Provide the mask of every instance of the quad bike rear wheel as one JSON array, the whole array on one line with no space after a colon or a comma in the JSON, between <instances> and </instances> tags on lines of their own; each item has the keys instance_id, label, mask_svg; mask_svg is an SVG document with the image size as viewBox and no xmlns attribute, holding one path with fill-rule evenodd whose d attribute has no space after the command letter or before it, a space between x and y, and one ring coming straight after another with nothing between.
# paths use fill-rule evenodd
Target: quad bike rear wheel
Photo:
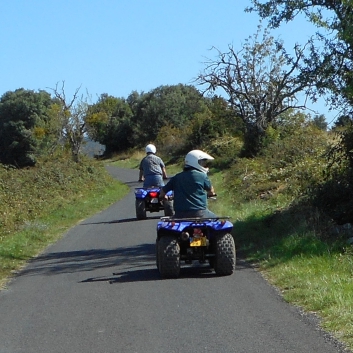
<instances>
[{"instance_id":1,"label":"quad bike rear wheel","mask_svg":"<svg viewBox=\"0 0 353 353\"><path fill-rule=\"evenodd\" d=\"M139 220L146 219L146 211L145 202L146 201L137 199L135 200L136 218Z\"/></svg>"},{"instance_id":2,"label":"quad bike rear wheel","mask_svg":"<svg viewBox=\"0 0 353 353\"><path fill-rule=\"evenodd\" d=\"M216 252L214 262L214 269L217 275L224 276L230 275L234 272L235 268L236 260L236 253L234 239L230 233L223 234L217 235L216 240L215 248Z\"/></svg>"},{"instance_id":3,"label":"quad bike rear wheel","mask_svg":"<svg viewBox=\"0 0 353 353\"><path fill-rule=\"evenodd\" d=\"M165 235L160 238L158 242L157 253L157 258L158 268L162 278L175 278L179 277L180 271L180 247L176 237L175 236Z\"/></svg>"}]
</instances>

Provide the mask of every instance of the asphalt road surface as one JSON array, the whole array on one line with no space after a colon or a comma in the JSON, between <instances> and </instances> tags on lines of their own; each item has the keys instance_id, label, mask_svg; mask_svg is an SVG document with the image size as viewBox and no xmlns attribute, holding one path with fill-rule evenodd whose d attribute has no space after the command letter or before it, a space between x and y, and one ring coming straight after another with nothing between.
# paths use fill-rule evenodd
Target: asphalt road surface
<instances>
[{"instance_id":1,"label":"asphalt road surface","mask_svg":"<svg viewBox=\"0 0 353 353\"><path fill-rule=\"evenodd\" d=\"M133 189L124 199L72 228L63 238L30 263L10 283L7 289L0 292L0 353L190 353L256 353L309 353L314 352L327 353L342 352L342 347L327 334L318 328L316 319L285 303L274 289L253 269L244 262L238 259L236 271L232 276L218 277L205 265L183 266L179 279L161 279L155 265L155 245L157 219L164 213L148 213L148 220L137 221L135 216L133 188L138 186L137 171L108 167L113 176L127 183Z\"/></svg>"}]
</instances>

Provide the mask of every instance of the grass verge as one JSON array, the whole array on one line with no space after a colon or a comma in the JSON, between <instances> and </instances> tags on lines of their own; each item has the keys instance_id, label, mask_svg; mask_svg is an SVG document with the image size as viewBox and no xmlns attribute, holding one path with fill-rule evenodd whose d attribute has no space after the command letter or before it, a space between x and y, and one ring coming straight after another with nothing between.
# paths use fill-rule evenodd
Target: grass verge
<instances>
[{"instance_id":1,"label":"grass verge","mask_svg":"<svg viewBox=\"0 0 353 353\"><path fill-rule=\"evenodd\" d=\"M317 234L313 229L310 217L304 211L288 208L289 200L255 200L245 203L238 203L235 196L227 192L224 187L221 174L216 174L211 178L219 196L215 205L210 204L210 208L218 214L230 215L234 224L233 232L238 254L252 264L271 284L277 288L287 302L302 308L305 312L315 314L320 320L320 326L348 348L353 350L353 327L352 323L353 305L353 247L347 244L346 239L330 238L328 234Z\"/></svg>"}]
</instances>

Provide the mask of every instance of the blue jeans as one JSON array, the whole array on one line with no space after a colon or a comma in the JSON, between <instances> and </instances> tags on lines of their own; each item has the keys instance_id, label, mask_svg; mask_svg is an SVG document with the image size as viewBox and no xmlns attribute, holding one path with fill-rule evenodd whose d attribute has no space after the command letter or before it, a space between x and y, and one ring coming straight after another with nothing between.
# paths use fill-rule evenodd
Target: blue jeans
<instances>
[{"instance_id":1,"label":"blue jeans","mask_svg":"<svg viewBox=\"0 0 353 353\"><path fill-rule=\"evenodd\" d=\"M164 182L162 176L163 175L147 175L144 180L143 187L145 188L155 186L155 187L159 187L164 186Z\"/></svg>"}]
</instances>

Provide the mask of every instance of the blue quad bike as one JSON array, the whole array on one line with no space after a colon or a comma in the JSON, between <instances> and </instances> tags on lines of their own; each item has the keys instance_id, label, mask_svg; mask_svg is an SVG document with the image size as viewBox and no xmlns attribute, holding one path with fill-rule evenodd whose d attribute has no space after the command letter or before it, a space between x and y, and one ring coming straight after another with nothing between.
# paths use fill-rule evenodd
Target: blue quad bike
<instances>
[{"instance_id":1,"label":"blue quad bike","mask_svg":"<svg viewBox=\"0 0 353 353\"><path fill-rule=\"evenodd\" d=\"M162 278L179 278L181 263L190 264L197 260L200 264L208 262L211 268L213 268L216 274L220 276L225 276L230 275L234 272L236 263L236 252L234 239L231 233L233 226L228 217L206 218L190 218L178 219L171 217L162 217L157 226L156 253L156 264Z\"/></svg>"},{"instance_id":2,"label":"blue quad bike","mask_svg":"<svg viewBox=\"0 0 353 353\"><path fill-rule=\"evenodd\" d=\"M136 217L138 220L147 219L147 212L158 212L164 209L164 216L173 216L174 212L173 207L173 192L171 191L166 194L168 199L160 200L160 187L151 187L147 188L135 188L135 201Z\"/></svg>"}]
</instances>

